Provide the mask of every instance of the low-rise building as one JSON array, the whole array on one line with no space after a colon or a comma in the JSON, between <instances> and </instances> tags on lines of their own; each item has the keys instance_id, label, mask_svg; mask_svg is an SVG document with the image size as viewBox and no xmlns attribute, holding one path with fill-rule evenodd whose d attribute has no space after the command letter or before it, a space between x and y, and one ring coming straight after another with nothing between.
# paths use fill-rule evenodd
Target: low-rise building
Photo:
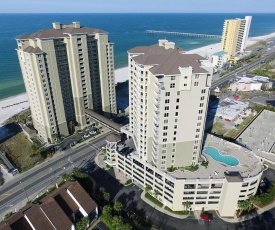
<instances>
[{"instance_id":1,"label":"low-rise building","mask_svg":"<svg viewBox=\"0 0 275 230\"><path fill-rule=\"evenodd\" d=\"M150 193L166 206L175 211L184 210L183 203L188 201L190 205L190 210L217 210L222 217L234 216L237 207L238 201L245 200L251 196L256 194L262 173L262 165L259 159L249 150L239 145L224 140L211 135L207 135L201 157L209 164L206 166L200 165L196 171L188 171L185 167L171 168L166 171L158 169L150 162L145 161L140 158L134 146L133 138L127 139L123 144L124 147L119 149L118 145L122 141L113 139L111 142L116 143L117 148L110 149L113 154L113 158L111 162L107 159L105 162L111 164L126 175L130 179L144 187L151 187ZM110 148L110 139L107 143L106 149Z\"/></svg>"},{"instance_id":2,"label":"low-rise building","mask_svg":"<svg viewBox=\"0 0 275 230\"><path fill-rule=\"evenodd\" d=\"M227 63L228 57L227 52L221 51L220 52L214 53L212 56L212 65L213 63L214 67L219 68L223 67L223 65Z\"/></svg>"},{"instance_id":3,"label":"low-rise building","mask_svg":"<svg viewBox=\"0 0 275 230\"><path fill-rule=\"evenodd\" d=\"M241 144L252 150L261 160L268 163L275 164L275 128L274 124L275 118L275 112L264 110L258 116L247 128L239 137L237 141Z\"/></svg>"},{"instance_id":4,"label":"low-rise building","mask_svg":"<svg viewBox=\"0 0 275 230\"><path fill-rule=\"evenodd\" d=\"M33 230L31 229L42 230L46 229L49 230L75 230L75 223L84 217L88 217L89 223L93 220L98 217L98 209L96 204L90 196L86 192L78 182L72 182L64 185L57 189L53 193L39 201L38 203L29 205L10 217L10 218L0 223L0 230L16 229L20 229Z\"/></svg>"},{"instance_id":5,"label":"low-rise building","mask_svg":"<svg viewBox=\"0 0 275 230\"><path fill-rule=\"evenodd\" d=\"M238 91L248 91L261 90L263 85L266 89L269 89L273 87L273 83L268 79L270 78L259 76L255 76L253 77L238 77L236 81L236 82L230 84L229 89L230 90L235 92Z\"/></svg>"}]
</instances>

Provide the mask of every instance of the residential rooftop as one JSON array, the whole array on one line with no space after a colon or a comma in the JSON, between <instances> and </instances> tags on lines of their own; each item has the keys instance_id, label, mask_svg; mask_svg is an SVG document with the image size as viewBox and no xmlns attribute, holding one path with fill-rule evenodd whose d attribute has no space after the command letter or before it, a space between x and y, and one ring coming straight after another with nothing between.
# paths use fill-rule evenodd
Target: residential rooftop
<instances>
[{"instance_id":1,"label":"residential rooftop","mask_svg":"<svg viewBox=\"0 0 275 230\"><path fill-rule=\"evenodd\" d=\"M249 126L238 138L238 142L246 146L246 147L250 149L257 155L268 160L275 162L275 112L270 111L266 110L263 110L258 116Z\"/></svg>"},{"instance_id":2,"label":"residential rooftop","mask_svg":"<svg viewBox=\"0 0 275 230\"><path fill-rule=\"evenodd\" d=\"M186 170L177 170L173 172L167 173L174 177L178 178L195 179L193 178L207 179L211 178L216 179L224 179L227 172L238 172L242 178L252 177L258 175L262 170L262 165L260 161L254 154L254 153L245 148L241 146L206 133L206 138L204 144L204 149L207 147L213 147L220 151L218 153L225 152L227 156L231 156L236 158L239 162L239 164L235 166L230 166L224 163L215 160L210 156L204 153L203 150L202 156L209 162L208 167L200 166L198 170L194 172Z\"/></svg>"},{"instance_id":3,"label":"residential rooftop","mask_svg":"<svg viewBox=\"0 0 275 230\"><path fill-rule=\"evenodd\" d=\"M98 33L103 34L107 34L107 32L100 29L96 29L87 27L82 27L79 22L74 22L71 24L61 24L58 22L54 22L53 24L53 28L43 29L31 34L27 34L19 36L15 39L21 40L34 39L42 39L57 38L61 38L68 37L68 35L80 34L84 34L93 35ZM30 52L36 52L38 51L34 49L29 51Z\"/></svg>"},{"instance_id":4,"label":"residential rooftop","mask_svg":"<svg viewBox=\"0 0 275 230\"><path fill-rule=\"evenodd\" d=\"M166 40L159 40L159 44L157 44L150 46L144 46L136 47L128 51L128 55L129 54L133 55L133 60L141 65L152 66L150 69L150 72L155 75L161 74L168 75L180 75L180 68L192 67L194 73L209 73L204 67L208 67L212 64L208 64L206 59L197 54L185 54L182 48L176 47L175 44Z\"/></svg>"}]
</instances>

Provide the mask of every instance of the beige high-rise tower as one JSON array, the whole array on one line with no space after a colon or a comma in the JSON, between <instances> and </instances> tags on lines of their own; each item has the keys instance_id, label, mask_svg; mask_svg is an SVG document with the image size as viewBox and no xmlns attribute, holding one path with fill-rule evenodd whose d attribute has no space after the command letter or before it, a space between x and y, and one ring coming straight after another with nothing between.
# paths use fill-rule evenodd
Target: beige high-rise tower
<instances>
[{"instance_id":1,"label":"beige high-rise tower","mask_svg":"<svg viewBox=\"0 0 275 230\"><path fill-rule=\"evenodd\" d=\"M246 47L246 43L248 36L249 33L252 16L246 16L245 19L240 19L240 18L225 20L223 28L222 43L222 50L228 53L228 59L230 60L234 59L234 55L238 54L239 52L243 52Z\"/></svg>"},{"instance_id":2,"label":"beige high-rise tower","mask_svg":"<svg viewBox=\"0 0 275 230\"><path fill-rule=\"evenodd\" d=\"M20 36L16 38L18 46L17 52L25 85L28 94L34 126L38 132L39 137L43 140L48 142L52 141L53 137L62 135L66 136L72 132L72 127L76 124L84 127L90 123L89 118L85 115L84 110L90 108L97 112L108 116L112 114L116 114L116 102L114 72L113 43L108 42L108 33L102 30L85 27L80 26L80 22L74 22L71 24L62 24L55 22L52 29L44 29L34 33Z\"/></svg>"},{"instance_id":3,"label":"beige high-rise tower","mask_svg":"<svg viewBox=\"0 0 275 230\"><path fill-rule=\"evenodd\" d=\"M129 61L129 70L130 120L129 129L132 134L134 142L141 159L151 162L160 169L165 170L171 167L180 167L197 164L201 150L210 89L213 71L212 65L202 57L196 54L184 54L182 49L176 47L174 43L166 40L159 40L159 44L146 47L137 47L128 51Z\"/></svg>"}]
</instances>

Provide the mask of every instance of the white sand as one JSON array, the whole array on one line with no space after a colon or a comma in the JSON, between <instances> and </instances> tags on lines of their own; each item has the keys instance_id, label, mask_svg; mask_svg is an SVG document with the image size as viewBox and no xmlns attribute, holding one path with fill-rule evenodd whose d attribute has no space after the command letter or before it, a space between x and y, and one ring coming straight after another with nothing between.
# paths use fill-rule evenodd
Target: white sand
<instances>
[{"instance_id":1,"label":"white sand","mask_svg":"<svg viewBox=\"0 0 275 230\"><path fill-rule=\"evenodd\" d=\"M14 104L25 101L28 101L28 97L26 93L23 93L18 95L1 100L0 101L0 126L6 120L10 117L29 107L29 102L26 102L15 105L12 104ZM204 56L209 56L214 53L221 51L221 43L216 43L199 48L188 51L185 53L198 53ZM123 67L125 68L120 68L116 70L115 71L115 82L116 84L122 82L124 82L128 80L128 67ZM247 42L247 47L252 45L261 40L266 40L270 38L275 37L275 33L272 33L272 34L256 37L249 38ZM12 105L14 106L12 106L6 108L2 108L7 106Z\"/></svg>"}]
</instances>

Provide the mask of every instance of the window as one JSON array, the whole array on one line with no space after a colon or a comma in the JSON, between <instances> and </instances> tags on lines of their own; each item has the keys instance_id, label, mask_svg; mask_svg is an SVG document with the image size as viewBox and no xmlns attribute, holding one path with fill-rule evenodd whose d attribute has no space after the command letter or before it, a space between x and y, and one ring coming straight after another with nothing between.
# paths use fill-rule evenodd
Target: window
<instances>
[{"instance_id":1,"label":"window","mask_svg":"<svg viewBox=\"0 0 275 230\"><path fill-rule=\"evenodd\" d=\"M178 119L176 117L175 122L176 124L178 120Z\"/></svg>"},{"instance_id":2,"label":"window","mask_svg":"<svg viewBox=\"0 0 275 230\"><path fill-rule=\"evenodd\" d=\"M203 110L199 110L199 114L202 114L203 112Z\"/></svg>"},{"instance_id":3,"label":"window","mask_svg":"<svg viewBox=\"0 0 275 230\"><path fill-rule=\"evenodd\" d=\"M166 153L166 149L165 149L161 151L163 152L161 153Z\"/></svg>"},{"instance_id":4,"label":"window","mask_svg":"<svg viewBox=\"0 0 275 230\"><path fill-rule=\"evenodd\" d=\"M184 76L184 79L188 79L188 76Z\"/></svg>"},{"instance_id":5,"label":"window","mask_svg":"<svg viewBox=\"0 0 275 230\"><path fill-rule=\"evenodd\" d=\"M167 136L167 132L165 132L164 131L163 136Z\"/></svg>"},{"instance_id":6,"label":"window","mask_svg":"<svg viewBox=\"0 0 275 230\"><path fill-rule=\"evenodd\" d=\"M164 124L167 124L168 122L168 120L164 120Z\"/></svg>"},{"instance_id":7,"label":"window","mask_svg":"<svg viewBox=\"0 0 275 230\"><path fill-rule=\"evenodd\" d=\"M165 102L166 104L170 102L170 100L169 99L165 99Z\"/></svg>"},{"instance_id":8,"label":"window","mask_svg":"<svg viewBox=\"0 0 275 230\"><path fill-rule=\"evenodd\" d=\"M175 80L175 76L171 76L171 80Z\"/></svg>"},{"instance_id":9,"label":"window","mask_svg":"<svg viewBox=\"0 0 275 230\"><path fill-rule=\"evenodd\" d=\"M201 126L201 122L200 122L196 124L198 125L196 126Z\"/></svg>"},{"instance_id":10,"label":"window","mask_svg":"<svg viewBox=\"0 0 275 230\"><path fill-rule=\"evenodd\" d=\"M198 116L198 120L202 120L202 116Z\"/></svg>"},{"instance_id":11,"label":"window","mask_svg":"<svg viewBox=\"0 0 275 230\"><path fill-rule=\"evenodd\" d=\"M195 79L198 79L199 78L199 74L195 74Z\"/></svg>"},{"instance_id":12,"label":"window","mask_svg":"<svg viewBox=\"0 0 275 230\"><path fill-rule=\"evenodd\" d=\"M161 164L165 164L165 161L161 161Z\"/></svg>"},{"instance_id":13,"label":"window","mask_svg":"<svg viewBox=\"0 0 275 230\"><path fill-rule=\"evenodd\" d=\"M184 84L184 86L187 86L187 84Z\"/></svg>"},{"instance_id":14,"label":"window","mask_svg":"<svg viewBox=\"0 0 275 230\"><path fill-rule=\"evenodd\" d=\"M201 100L204 100L205 97L203 96L202 95Z\"/></svg>"},{"instance_id":15,"label":"window","mask_svg":"<svg viewBox=\"0 0 275 230\"><path fill-rule=\"evenodd\" d=\"M162 159L166 159L166 156L162 156Z\"/></svg>"},{"instance_id":16,"label":"window","mask_svg":"<svg viewBox=\"0 0 275 230\"><path fill-rule=\"evenodd\" d=\"M176 109L179 109L179 106L177 104Z\"/></svg>"},{"instance_id":17,"label":"window","mask_svg":"<svg viewBox=\"0 0 275 230\"><path fill-rule=\"evenodd\" d=\"M162 147L165 148L168 146L165 144L163 144Z\"/></svg>"},{"instance_id":18,"label":"window","mask_svg":"<svg viewBox=\"0 0 275 230\"><path fill-rule=\"evenodd\" d=\"M177 151L176 150L174 147L172 150L173 153Z\"/></svg>"},{"instance_id":19,"label":"window","mask_svg":"<svg viewBox=\"0 0 275 230\"><path fill-rule=\"evenodd\" d=\"M174 135L178 134L177 133L177 131L174 131Z\"/></svg>"},{"instance_id":20,"label":"window","mask_svg":"<svg viewBox=\"0 0 275 230\"><path fill-rule=\"evenodd\" d=\"M194 82L194 86L198 86L198 82Z\"/></svg>"},{"instance_id":21,"label":"window","mask_svg":"<svg viewBox=\"0 0 275 230\"><path fill-rule=\"evenodd\" d=\"M194 136L196 137L194 138L199 138L199 134L198 134Z\"/></svg>"},{"instance_id":22,"label":"window","mask_svg":"<svg viewBox=\"0 0 275 230\"><path fill-rule=\"evenodd\" d=\"M165 138L164 137L163 142L167 142L167 138Z\"/></svg>"},{"instance_id":23,"label":"window","mask_svg":"<svg viewBox=\"0 0 275 230\"><path fill-rule=\"evenodd\" d=\"M175 83L171 83L170 86L170 88L175 88Z\"/></svg>"},{"instance_id":24,"label":"window","mask_svg":"<svg viewBox=\"0 0 275 230\"><path fill-rule=\"evenodd\" d=\"M204 103L200 103L200 106L198 107L203 107L204 105Z\"/></svg>"},{"instance_id":25,"label":"window","mask_svg":"<svg viewBox=\"0 0 275 230\"><path fill-rule=\"evenodd\" d=\"M179 102L179 98L177 98L176 100L177 104Z\"/></svg>"},{"instance_id":26,"label":"window","mask_svg":"<svg viewBox=\"0 0 275 230\"><path fill-rule=\"evenodd\" d=\"M174 136L173 141L176 141L176 137L175 138Z\"/></svg>"},{"instance_id":27,"label":"window","mask_svg":"<svg viewBox=\"0 0 275 230\"><path fill-rule=\"evenodd\" d=\"M163 130L167 130L168 128L168 126L164 126L163 129Z\"/></svg>"},{"instance_id":28,"label":"window","mask_svg":"<svg viewBox=\"0 0 275 230\"><path fill-rule=\"evenodd\" d=\"M178 112L175 112L175 116L178 116Z\"/></svg>"},{"instance_id":29,"label":"window","mask_svg":"<svg viewBox=\"0 0 275 230\"><path fill-rule=\"evenodd\" d=\"M174 129L177 129L177 125L174 125Z\"/></svg>"},{"instance_id":30,"label":"window","mask_svg":"<svg viewBox=\"0 0 275 230\"><path fill-rule=\"evenodd\" d=\"M176 143L173 143L172 146L175 147L176 145Z\"/></svg>"},{"instance_id":31,"label":"window","mask_svg":"<svg viewBox=\"0 0 275 230\"><path fill-rule=\"evenodd\" d=\"M169 106L165 106L165 110L169 110Z\"/></svg>"},{"instance_id":32,"label":"window","mask_svg":"<svg viewBox=\"0 0 275 230\"><path fill-rule=\"evenodd\" d=\"M207 91L204 89L200 92L203 94Z\"/></svg>"},{"instance_id":33,"label":"window","mask_svg":"<svg viewBox=\"0 0 275 230\"><path fill-rule=\"evenodd\" d=\"M166 92L165 95L166 96L170 96L170 92Z\"/></svg>"},{"instance_id":34,"label":"window","mask_svg":"<svg viewBox=\"0 0 275 230\"><path fill-rule=\"evenodd\" d=\"M164 117L168 117L169 115L169 113L164 113Z\"/></svg>"},{"instance_id":35,"label":"window","mask_svg":"<svg viewBox=\"0 0 275 230\"><path fill-rule=\"evenodd\" d=\"M180 95L180 91L177 91L177 95L179 96Z\"/></svg>"}]
</instances>

